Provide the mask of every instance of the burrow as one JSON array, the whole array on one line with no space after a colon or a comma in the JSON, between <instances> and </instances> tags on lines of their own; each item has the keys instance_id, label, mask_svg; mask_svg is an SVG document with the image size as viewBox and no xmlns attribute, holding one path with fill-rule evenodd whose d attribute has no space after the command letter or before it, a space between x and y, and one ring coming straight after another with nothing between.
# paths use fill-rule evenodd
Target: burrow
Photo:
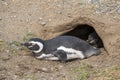
<instances>
[{"instance_id":1,"label":"burrow","mask_svg":"<svg viewBox=\"0 0 120 80\"><path fill-rule=\"evenodd\" d=\"M100 40L96 43L100 44L99 43L101 44L97 47L99 48L103 48L107 50L106 51L109 53L110 52L109 45L106 45L109 43L105 40L104 36L107 36L103 34L105 34L104 28L105 30L106 26L104 23L103 23L96 20L85 17L78 17L80 18L76 18L69 22L59 25L56 26L52 26L48 28L47 27L43 29L42 30L41 34L44 33L43 35L45 39L48 39L53 38L57 36L64 35L70 35L78 37L86 41L87 41L90 34L94 32L96 33Z\"/></svg>"}]
</instances>

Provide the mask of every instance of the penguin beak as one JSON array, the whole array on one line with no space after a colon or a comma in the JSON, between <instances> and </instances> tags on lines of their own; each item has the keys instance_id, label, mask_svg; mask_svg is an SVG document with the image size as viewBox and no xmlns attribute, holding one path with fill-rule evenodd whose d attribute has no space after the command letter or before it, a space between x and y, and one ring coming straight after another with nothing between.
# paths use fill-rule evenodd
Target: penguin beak
<instances>
[{"instance_id":1,"label":"penguin beak","mask_svg":"<svg viewBox=\"0 0 120 80\"><path fill-rule=\"evenodd\" d=\"M32 43L27 42L25 43L21 43L21 45L27 47L32 45Z\"/></svg>"}]
</instances>

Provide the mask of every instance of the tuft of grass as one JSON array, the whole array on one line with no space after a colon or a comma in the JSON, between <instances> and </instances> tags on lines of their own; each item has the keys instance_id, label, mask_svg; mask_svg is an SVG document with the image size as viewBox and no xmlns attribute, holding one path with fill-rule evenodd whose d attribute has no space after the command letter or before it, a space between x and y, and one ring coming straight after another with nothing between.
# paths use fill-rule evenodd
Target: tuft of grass
<instances>
[{"instance_id":1,"label":"tuft of grass","mask_svg":"<svg viewBox=\"0 0 120 80\"><path fill-rule=\"evenodd\" d=\"M21 42L15 41L12 42L8 44L8 45L11 52L11 53L15 53L21 50L25 50L28 51L28 49L26 47L22 46L21 47Z\"/></svg>"},{"instance_id":2,"label":"tuft of grass","mask_svg":"<svg viewBox=\"0 0 120 80\"><path fill-rule=\"evenodd\" d=\"M1 39L0 40L0 52L8 51L6 52L13 54L13 53L17 53L19 50L28 50L23 46L21 46L21 42L18 41L6 42ZM26 35L23 39L23 41L27 41L31 38L35 37L36 35L33 33L30 33L26 34Z\"/></svg>"},{"instance_id":3,"label":"tuft of grass","mask_svg":"<svg viewBox=\"0 0 120 80\"><path fill-rule=\"evenodd\" d=\"M94 69L92 65L88 64L83 64L79 67L75 68L71 70L73 74L74 73L78 75L75 76L75 80L88 80L88 78L92 80L119 80L120 78L120 66L111 66L104 69Z\"/></svg>"},{"instance_id":4,"label":"tuft of grass","mask_svg":"<svg viewBox=\"0 0 120 80\"><path fill-rule=\"evenodd\" d=\"M120 66L112 66L110 67L109 67L100 71L99 73L98 71L97 77L98 77L102 80L119 80L120 78Z\"/></svg>"},{"instance_id":5,"label":"tuft of grass","mask_svg":"<svg viewBox=\"0 0 120 80\"><path fill-rule=\"evenodd\" d=\"M92 74L93 73L92 68L93 68L92 65L88 64L84 64L79 67L75 68L71 70L73 74L74 73L75 73L79 74L77 75L75 80L87 80L91 73Z\"/></svg>"},{"instance_id":6,"label":"tuft of grass","mask_svg":"<svg viewBox=\"0 0 120 80\"><path fill-rule=\"evenodd\" d=\"M0 41L0 47L4 42L1 38Z\"/></svg>"},{"instance_id":7,"label":"tuft of grass","mask_svg":"<svg viewBox=\"0 0 120 80\"><path fill-rule=\"evenodd\" d=\"M26 48L20 45L22 44L18 41L11 41L13 42L8 43L10 42L3 42L1 46L0 44L0 52L2 52L6 51L12 54L15 53L16 53L20 50L26 50Z\"/></svg>"},{"instance_id":8,"label":"tuft of grass","mask_svg":"<svg viewBox=\"0 0 120 80\"><path fill-rule=\"evenodd\" d=\"M4 43L4 46L2 46L4 50L5 49L6 51L6 48L9 52L10 53L15 53L19 51L21 47L20 44L21 43L17 41L13 41L9 43L7 42Z\"/></svg>"},{"instance_id":9,"label":"tuft of grass","mask_svg":"<svg viewBox=\"0 0 120 80\"><path fill-rule=\"evenodd\" d=\"M10 45L19 46L20 46L20 42L16 41L12 41L10 44Z\"/></svg>"},{"instance_id":10,"label":"tuft of grass","mask_svg":"<svg viewBox=\"0 0 120 80\"><path fill-rule=\"evenodd\" d=\"M26 80L38 80L32 75L28 75L24 77L25 79Z\"/></svg>"},{"instance_id":11,"label":"tuft of grass","mask_svg":"<svg viewBox=\"0 0 120 80\"><path fill-rule=\"evenodd\" d=\"M0 52L2 52L4 50L3 47L4 42L1 38L0 41Z\"/></svg>"},{"instance_id":12,"label":"tuft of grass","mask_svg":"<svg viewBox=\"0 0 120 80\"><path fill-rule=\"evenodd\" d=\"M27 41L31 38L36 37L37 36L33 33L28 33L28 35L27 33L25 37L24 35L23 41Z\"/></svg>"}]
</instances>

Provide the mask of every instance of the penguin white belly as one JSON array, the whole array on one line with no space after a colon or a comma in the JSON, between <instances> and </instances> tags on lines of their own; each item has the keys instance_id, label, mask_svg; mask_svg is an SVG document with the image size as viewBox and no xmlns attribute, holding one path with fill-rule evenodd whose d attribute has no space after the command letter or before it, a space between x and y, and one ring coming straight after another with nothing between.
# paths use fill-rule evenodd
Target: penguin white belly
<instances>
[{"instance_id":1,"label":"penguin white belly","mask_svg":"<svg viewBox=\"0 0 120 80\"><path fill-rule=\"evenodd\" d=\"M57 51L61 50L65 52L67 56L67 60L76 59L78 58L83 59L86 57L84 56L82 51L76 50L72 48L67 48L63 46L61 46L57 48ZM42 55L35 58L40 59L53 60L59 60L57 56L56 58L53 54L42 54Z\"/></svg>"},{"instance_id":2,"label":"penguin white belly","mask_svg":"<svg viewBox=\"0 0 120 80\"><path fill-rule=\"evenodd\" d=\"M44 54L43 52L43 54L35 58L40 59L53 60L59 60L58 57L53 56L55 55L49 54Z\"/></svg>"},{"instance_id":3,"label":"penguin white belly","mask_svg":"<svg viewBox=\"0 0 120 80\"><path fill-rule=\"evenodd\" d=\"M66 52L67 56L67 60L74 59L78 58L83 59L86 57L84 56L82 51L76 50L72 48L67 48L63 46L61 46L56 49L58 50L64 50L62 51Z\"/></svg>"}]
</instances>

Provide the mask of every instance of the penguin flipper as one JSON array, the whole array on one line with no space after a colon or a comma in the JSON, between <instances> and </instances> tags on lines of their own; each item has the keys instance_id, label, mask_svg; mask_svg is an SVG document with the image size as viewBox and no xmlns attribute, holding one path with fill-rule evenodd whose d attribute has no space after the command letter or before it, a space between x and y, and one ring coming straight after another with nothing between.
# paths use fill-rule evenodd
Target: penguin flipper
<instances>
[{"instance_id":1,"label":"penguin flipper","mask_svg":"<svg viewBox=\"0 0 120 80\"><path fill-rule=\"evenodd\" d=\"M57 57L58 57L61 62L66 62L67 60L67 54L62 50L57 50L59 51L54 51L52 54Z\"/></svg>"}]
</instances>

